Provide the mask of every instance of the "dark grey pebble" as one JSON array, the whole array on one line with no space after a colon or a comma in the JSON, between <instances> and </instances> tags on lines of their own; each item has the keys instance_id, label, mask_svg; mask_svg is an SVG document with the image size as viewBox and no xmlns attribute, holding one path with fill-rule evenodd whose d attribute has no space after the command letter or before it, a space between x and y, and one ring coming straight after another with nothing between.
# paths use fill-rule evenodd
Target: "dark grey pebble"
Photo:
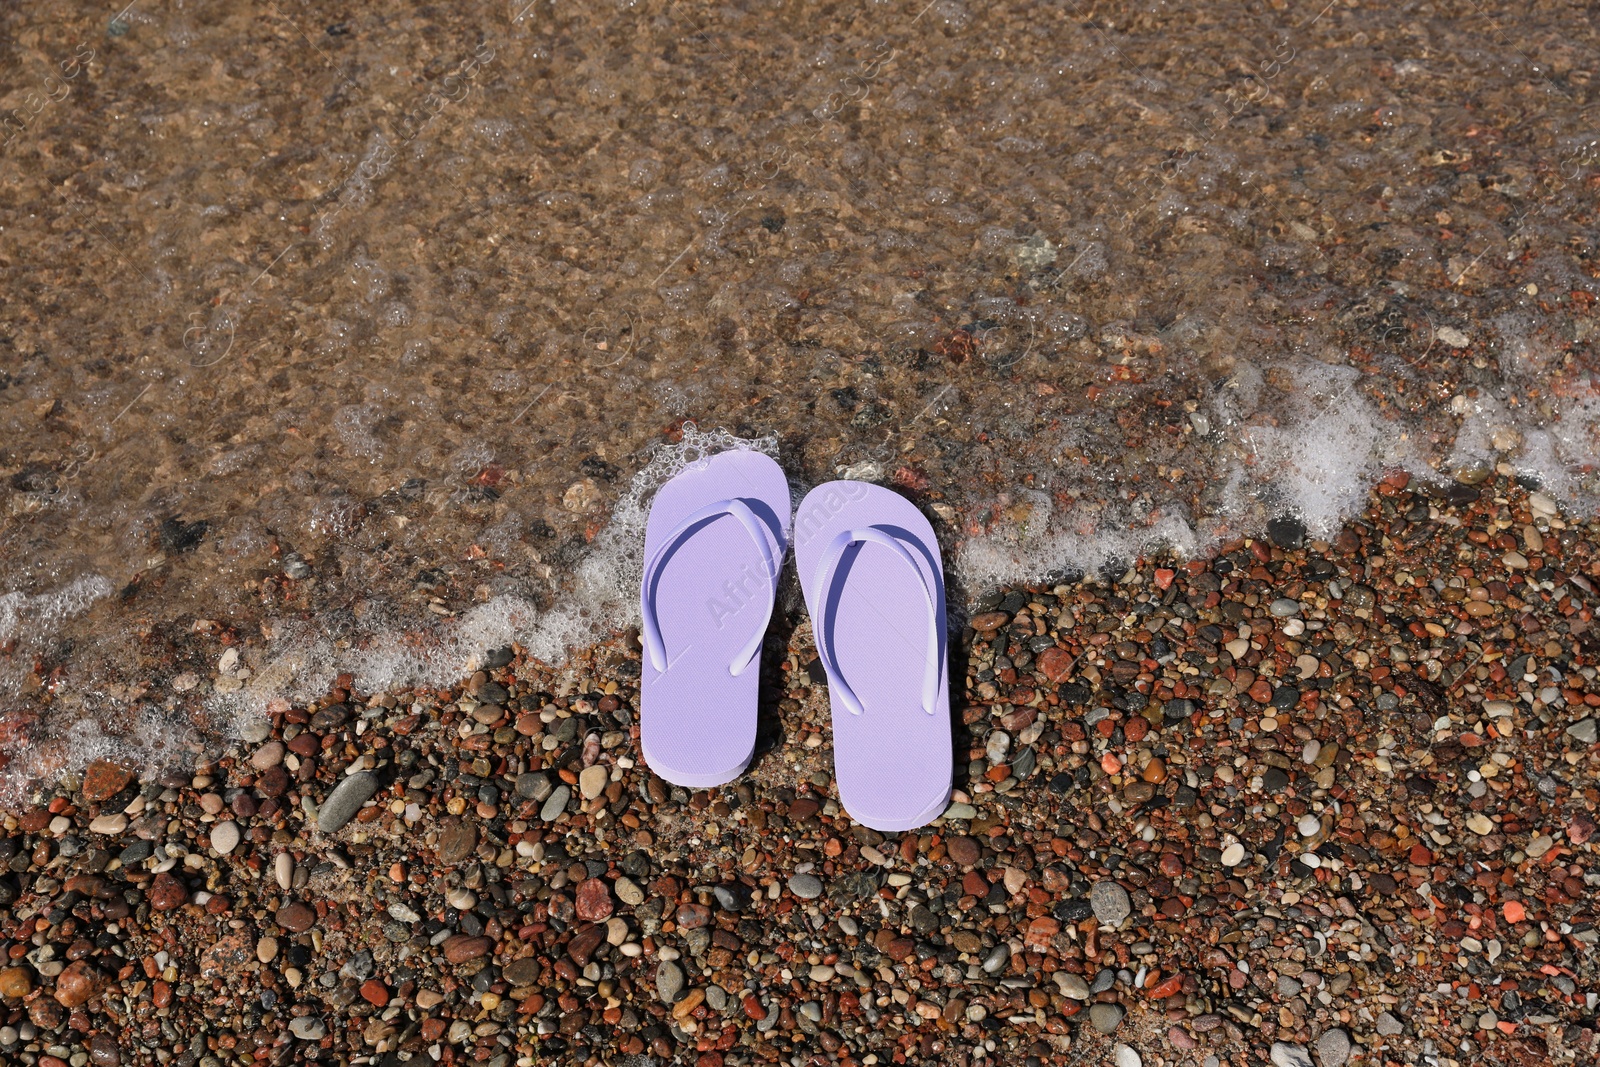
<instances>
[{"instance_id":1,"label":"dark grey pebble","mask_svg":"<svg viewBox=\"0 0 1600 1067\"><path fill-rule=\"evenodd\" d=\"M714 888L714 894L720 907L728 911L736 912L741 911L749 905L752 895L749 888L741 884L730 885L719 885Z\"/></svg>"},{"instance_id":2,"label":"dark grey pebble","mask_svg":"<svg viewBox=\"0 0 1600 1067\"><path fill-rule=\"evenodd\" d=\"M554 821L564 810L571 794L570 789L567 785L563 784L554 789L542 807L540 813L541 820L548 822Z\"/></svg>"},{"instance_id":3,"label":"dark grey pebble","mask_svg":"<svg viewBox=\"0 0 1600 1067\"><path fill-rule=\"evenodd\" d=\"M548 775L538 772L527 772L517 776L515 783L515 789L519 796L536 801L542 801L548 797L552 791L552 786Z\"/></svg>"},{"instance_id":4,"label":"dark grey pebble","mask_svg":"<svg viewBox=\"0 0 1600 1067\"><path fill-rule=\"evenodd\" d=\"M324 833L336 832L349 822L359 810L378 790L380 783L376 775L369 771L360 771L343 779L322 804L318 813L318 829Z\"/></svg>"},{"instance_id":5,"label":"dark grey pebble","mask_svg":"<svg viewBox=\"0 0 1600 1067\"><path fill-rule=\"evenodd\" d=\"M1289 550L1297 550L1304 546L1307 531L1303 522L1291 515L1270 520L1267 527L1268 537L1279 547Z\"/></svg>"}]
</instances>

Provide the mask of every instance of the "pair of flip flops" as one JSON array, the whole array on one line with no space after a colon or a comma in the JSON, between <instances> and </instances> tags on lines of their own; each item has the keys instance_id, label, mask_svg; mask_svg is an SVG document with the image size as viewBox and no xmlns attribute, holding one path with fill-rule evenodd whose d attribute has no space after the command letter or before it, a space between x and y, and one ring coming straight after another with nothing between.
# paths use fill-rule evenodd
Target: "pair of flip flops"
<instances>
[{"instance_id":1,"label":"pair of flip flops","mask_svg":"<svg viewBox=\"0 0 1600 1067\"><path fill-rule=\"evenodd\" d=\"M903 831L924 825L943 812L950 794L952 764L942 560L931 525L909 501L881 487L854 481L827 482L810 491L791 520L788 483L779 465L761 452L725 451L676 475L656 493L647 523L642 590L641 747L648 766L665 780L692 789L721 785L740 775L754 754L761 650L792 528L796 563L830 697L838 798L854 820L881 831Z\"/></svg>"}]
</instances>

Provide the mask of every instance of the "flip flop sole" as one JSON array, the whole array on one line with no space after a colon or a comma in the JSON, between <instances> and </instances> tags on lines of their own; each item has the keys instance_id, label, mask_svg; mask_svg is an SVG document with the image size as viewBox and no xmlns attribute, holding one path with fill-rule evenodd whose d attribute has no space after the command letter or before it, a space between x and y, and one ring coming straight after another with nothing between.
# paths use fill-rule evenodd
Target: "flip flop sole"
<instances>
[{"instance_id":1,"label":"flip flop sole","mask_svg":"<svg viewBox=\"0 0 1600 1067\"><path fill-rule=\"evenodd\" d=\"M855 820L880 831L912 830L936 818L948 803L953 769L949 705L942 560L932 527L913 504L891 491L865 483L838 481L817 486L803 501L795 517L794 537L797 566L817 642L829 671L836 776L842 805Z\"/></svg>"},{"instance_id":2,"label":"flip flop sole","mask_svg":"<svg viewBox=\"0 0 1600 1067\"><path fill-rule=\"evenodd\" d=\"M645 532L646 582L641 591L641 608L648 615L653 609L665 662L658 665L647 646L641 673L641 752L649 768L668 782L688 788L708 788L730 781L747 767L755 746L760 644L756 644L756 661L736 674L731 669L768 625L776 574L786 551L790 513L789 486L780 466L760 452L728 451L712 457L702 466L684 470L657 491ZM767 554L762 552L745 520L726 510L691 522L698 513L725 501L737 501L769 541Z\"/></svg>"}]
</instances>

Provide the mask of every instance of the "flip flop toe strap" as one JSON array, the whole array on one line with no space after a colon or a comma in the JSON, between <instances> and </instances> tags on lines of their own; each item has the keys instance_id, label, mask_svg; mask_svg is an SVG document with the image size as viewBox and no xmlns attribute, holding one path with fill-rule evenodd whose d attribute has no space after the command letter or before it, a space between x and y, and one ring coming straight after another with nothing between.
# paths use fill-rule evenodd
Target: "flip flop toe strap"
<instances>
[{"instance_id":1,"label":"flip flop toe strap","mask_svg":"<svg viewBox=\"0 0 1600 1067\"><path fill-rule=\"evenodd\" d=\"M823 617L818 628L817 647L830 688L852 714L861 715L864 709L859 698L843 677L832 651L830 619L826 618L838 575L838 567L846 550L853 544L870 543L887 548L915 574L922 588L928 612L926 662L921 695L921 706L926 713L934 715L943 672L943 637L938 606L939 595L930 584L921 566L896 536L875 525L843 531L837 535L821 556L816 574L816 587L820 592L819 604Z\"/></svg>"},{"instance_id":2,"label":"flip flop toe strap","mask_svg":"<svg viewBox=\"0 0 1600 1067\"><path fill-rule=\"evenodd\" d=\"M656 590L662 565L681 542L708 522L725 515L731 515L739 521L760 551L765 572L759 582L764 594L765 611L759 617L764 621L728 667L731 676L739 676L755 661L760 651L766 631L765 620L769 618L774 606L774 582L778 569L767 527L741 499L732 498L711 503L684 518L663 541L646 563L643 577L642 626L645 647L655 671L664 672L669 665L664 639L661 633L656 604Z\"/></svg>"}]
</instances>

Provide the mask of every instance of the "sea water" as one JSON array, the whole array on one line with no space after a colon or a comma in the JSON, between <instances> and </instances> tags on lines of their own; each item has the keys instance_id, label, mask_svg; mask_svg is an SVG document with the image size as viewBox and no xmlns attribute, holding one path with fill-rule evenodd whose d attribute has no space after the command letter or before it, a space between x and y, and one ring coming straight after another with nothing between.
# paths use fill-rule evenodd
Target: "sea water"
<instances>
[{"instance_id":1,"label":"sea water","mask_svg":"<svg viewBox=\"0 0 1600 1067\"><path fill-rule=\"evenodd\" d=\"M151 769L186 759L349 672L360 690L449 682L508 641L553 664L632 625L643 522L654 487L710 449L760 447L806 486L848 476L896 487L924 508L945 544L954 613L1003 583L1113 573L1141 556L1192 557L1288 514L1327 538L1392 468L1426 479L1474 478L1502 463L1582 517L1600 508L1593 201L1597 169L1592 36L1566 12L1522 12L1515 43L1479 14L1422 26L1408 9L1141 3L1081 17L1044 5L938 2L834 10L824 24L786 7L463 4L336 33L276 16L265 39L255 14L134 7L111 38L101 17L8 14L18 61L8 67L0 253L0 746L9 788L107 753ZM87 50L87 77L32 83Z\"/></svg>"}]
</instances>

